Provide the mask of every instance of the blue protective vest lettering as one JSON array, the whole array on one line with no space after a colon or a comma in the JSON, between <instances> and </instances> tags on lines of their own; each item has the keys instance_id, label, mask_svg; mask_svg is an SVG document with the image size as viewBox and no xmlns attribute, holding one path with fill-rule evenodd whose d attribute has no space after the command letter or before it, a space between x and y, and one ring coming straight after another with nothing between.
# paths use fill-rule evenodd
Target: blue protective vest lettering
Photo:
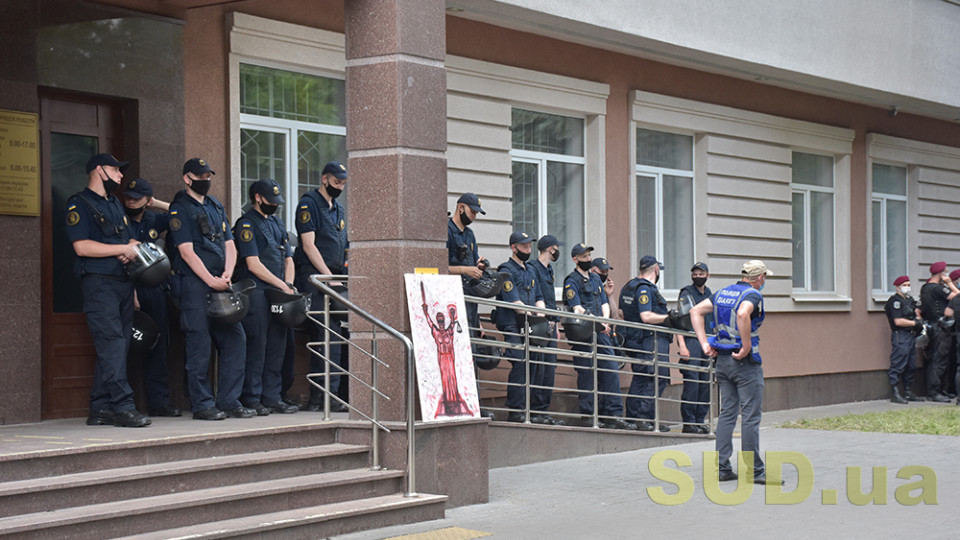
<instances>
[{"instance_id":1,"label":"blue protective vest lettering","mask_svg":"<svg viewBox=\"0 0 960 540\"><path fill-rule=\"evenodd\" d=\"M737 325L737 313L740 306L748 295L754 294L761 299L756 303L758 316L751 318L751 355L756 363L762 363L759 348L759 337L758 330L764 320L765 314L762 307L762 296L760 292L745 282L739 282L718 291L713 297L714 311L714 319L716 326L716 335L707 339L710 345L719 351L728 352L739 350L741 346L741 340Z\"/></svg>"}]
</instances>

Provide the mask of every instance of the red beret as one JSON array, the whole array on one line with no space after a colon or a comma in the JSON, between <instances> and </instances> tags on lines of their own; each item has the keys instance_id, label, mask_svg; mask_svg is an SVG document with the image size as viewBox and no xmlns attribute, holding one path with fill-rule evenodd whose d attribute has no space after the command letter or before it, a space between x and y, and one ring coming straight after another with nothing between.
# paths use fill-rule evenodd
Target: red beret
<instances>
[{"instance_id":1,"label":"red beret","mask_svg":"<svg viewBox=\"0 0 960 540\"><path fill-rule=\"evenodd\" d=\"M956 281L959 277L960 279L960 269L958 269L953 271L949 274L951 281Z\"/></svg>"},{"instance_id":2,"label":"red beret","mask_svg":"<svg viewBox=\"0 0 960 540\"><path fill-rule=\"evenodd\" d=\"M929 268L931 275L936 274L943 272L946 268L946 264L944 261L940 261L931 264Z\"/></svg>"},{"instance_id":3,"label":"red beret","mask_svg":"<svg viewBox=\"0 0 960 540\"><path fill-rule=\"evenodd\" d=\"M895 279L893 283L894 286L898 286L905 282L906 282L910 281L909 277L905 275L902 275Z\"/></svg>"}]
</instances>

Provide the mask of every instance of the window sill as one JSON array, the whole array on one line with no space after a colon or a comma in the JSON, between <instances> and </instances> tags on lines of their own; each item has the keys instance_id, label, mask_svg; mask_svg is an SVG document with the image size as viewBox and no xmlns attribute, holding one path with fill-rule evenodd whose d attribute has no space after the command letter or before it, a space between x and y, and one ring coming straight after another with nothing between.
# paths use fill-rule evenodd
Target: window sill
<instances>
[{"instance_id":1,"label":"window sill","mask_svg":"<svg viewBox=\"0 0 960 540\"><path fill-rule=\"evenodd\" d=\"M850 304L853 300L849 297L831 293L801 293L795 292L791 295L794 302L802 304Z\"/></svg>"}]
</instances>

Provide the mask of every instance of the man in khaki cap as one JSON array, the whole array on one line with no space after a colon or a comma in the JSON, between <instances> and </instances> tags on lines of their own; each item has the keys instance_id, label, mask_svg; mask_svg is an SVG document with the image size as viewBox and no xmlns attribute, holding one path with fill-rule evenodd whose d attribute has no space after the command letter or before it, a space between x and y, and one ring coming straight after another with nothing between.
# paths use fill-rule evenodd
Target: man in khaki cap
<instances>
[{"instance_id":1,"label":"man in khaki cap","mask_svg":"<svg viewBox=\"0 0 960 540\"><path fill-rule=\"evenodd\" d=\"M742 265L740 281L724 288L695 306L691 312L691 322L705 355L716 357L716 369L721 395L721 407L716 434L716 448L719 454L719 481L737 480L738 476L732 469L730 458L733 452L732 437L738 414L742 411L741 442L742 451L753 453L753 483L768 484L759 449L759 429L764 381L760 355L758 330L765 317L762 290L770 272L762 261L750 260ZM715 321L716 335L707 339L704 322L707 315L712 312ZM778 478L771 478L769 482L782 483Z\"/></svg>"}]
</instances>

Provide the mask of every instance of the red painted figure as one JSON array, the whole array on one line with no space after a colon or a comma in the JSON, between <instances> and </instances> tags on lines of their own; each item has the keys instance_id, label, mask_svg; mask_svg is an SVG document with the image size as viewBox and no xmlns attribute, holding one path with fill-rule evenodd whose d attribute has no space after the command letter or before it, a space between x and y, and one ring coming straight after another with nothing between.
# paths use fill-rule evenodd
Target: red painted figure
<instances>
[{"instance_id":1,"label":"red painted figure","mask_svg":"<svg viewBox=\"0 0 960 540\"><path fill-rule=\"evenodd\" d=\"M459 392L456 373L454 339L454 331L463 332L457 317L456 305L451 304L447 307L450 318L449 325L446 325L446 317L442 311L436 313L436 324L431 320L426 299L423 283L421 281L421 291L423 299L422 307L426 320L429 325L437 347L439 368L441 376L442 390L442 396L439 402L436 416L459 416L472 414Z\"/></svg>"}]
</instances>

